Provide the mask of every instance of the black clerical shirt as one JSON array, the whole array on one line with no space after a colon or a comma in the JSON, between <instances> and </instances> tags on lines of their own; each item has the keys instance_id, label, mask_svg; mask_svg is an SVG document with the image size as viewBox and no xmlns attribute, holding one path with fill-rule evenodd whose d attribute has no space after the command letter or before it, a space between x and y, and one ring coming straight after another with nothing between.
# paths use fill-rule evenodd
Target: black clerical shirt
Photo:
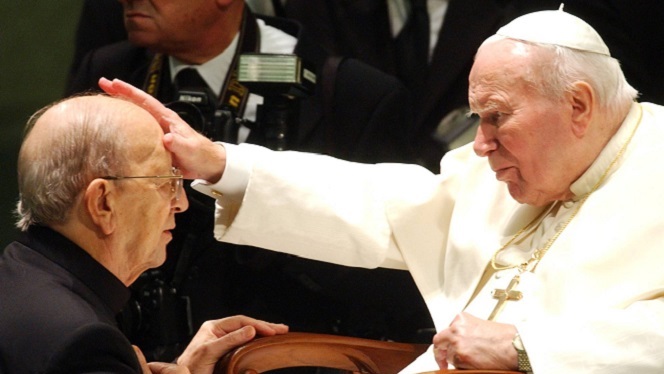
<instances>
[{"instance_id":1,"label":"black clerical shirt","mask_svg":"<svg viewBox=\"0 0 664 374\"><path fill-rule=\"evenodd\" d=\"M140 367L130 343L117 327L115 317L129 299L130 292L123 283L83 250L59 233L44 227L32 227L18 240L8 245L0 258L0 359L0 373L26 373L30 372L65 373L93 372L104 373L140 373Z\"/></svg>"}]
</instances>

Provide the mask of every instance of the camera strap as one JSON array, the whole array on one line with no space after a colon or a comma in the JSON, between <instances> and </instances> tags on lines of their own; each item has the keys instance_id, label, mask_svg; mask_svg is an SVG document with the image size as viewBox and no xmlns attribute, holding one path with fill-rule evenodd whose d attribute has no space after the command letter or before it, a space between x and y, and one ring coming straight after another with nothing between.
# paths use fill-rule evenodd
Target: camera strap
<instances>
[{"instance_id":1,"label":"camera strap","mask_svg":"<svg viewBox=\"0 0 664 374\"><path fill-rule=\"evenodd\" d=\"M218 108L223 108L232 112L235 116L240 117L243 115L249 95L249 90L238 81L238 64L239 56L243 53L259 52L260 48L260 37L257 20L251 11L245 6L242 20L237 48L232 62L227 74L219 96L218 104ZM163 54L157 53L153 57L148 68L148 72L143 86L143 90L152 96L158 98L161 80L164 70L164 64L167 60Z\"/></svg>"}]
</instances>

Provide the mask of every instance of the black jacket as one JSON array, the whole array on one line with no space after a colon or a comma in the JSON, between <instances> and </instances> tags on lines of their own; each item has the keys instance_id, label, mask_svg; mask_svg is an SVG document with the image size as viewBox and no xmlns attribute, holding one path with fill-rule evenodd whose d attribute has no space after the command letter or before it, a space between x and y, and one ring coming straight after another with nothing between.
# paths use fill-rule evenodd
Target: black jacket
<instances>
[{"instance_id":1,"label":"black jacket","mask_svg":"<svg viewBox=\"0 0 664 374\"><path fill-rule=\"evenodd\" d=\"M48 228L34 227L20 239L7 246L0 260L0 356L0 373L141 373L139 364L130 343L117 326L115 316L129 299L129 291L118 279L80 248L64 237Z\"/></svg>"}]
</instances>

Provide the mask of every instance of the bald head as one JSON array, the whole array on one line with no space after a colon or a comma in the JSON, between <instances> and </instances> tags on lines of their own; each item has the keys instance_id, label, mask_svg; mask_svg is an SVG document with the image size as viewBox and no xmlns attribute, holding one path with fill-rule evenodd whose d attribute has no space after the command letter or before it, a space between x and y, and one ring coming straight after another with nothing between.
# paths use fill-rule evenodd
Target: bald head
<instances>
[{"instance_id":1,"label":"bald head","mask_svg":"<svg viewBox=\"0 0 664 374\"><path fill-rule=\"evenodd\" d=\"M120 99L101 95L90 95L66 99L38 111L28 122L26 136L20 150L18 162L18 175L20 198L17 209L19 217L18 227L25 231L32 223L46 225L64 222L78 197L90 180L102 176L122 173L131 163L149 158L154 149L154 144L161 142L161 131L157 123L147 112L135 105Z\"/></svg>"}]
</instances>

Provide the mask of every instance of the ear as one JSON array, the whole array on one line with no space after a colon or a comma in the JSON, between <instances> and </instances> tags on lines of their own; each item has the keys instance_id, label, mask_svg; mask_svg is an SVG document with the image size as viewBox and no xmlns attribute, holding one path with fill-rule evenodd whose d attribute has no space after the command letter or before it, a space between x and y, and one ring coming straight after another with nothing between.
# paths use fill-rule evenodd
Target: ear
<instances>
[{"instance_id":1,"label":"ear","mask_svg":"<svg viewBox=\"0 0 664 374\"><path fill-rule=\"evenodd\" d=\"M587 82L575 82L573 85L573 89L569 97L570 103L572 107L572 120L573 126L572 130L576 137L582 138L587 132L593 116L596 98L593 88Z\"/></svg>"},{"instance_id":2,"label":"ear","mask_svg":"<svg viewBox=\"0 0 664 374\"><path fill-rule=\"evenodd\" d=\"M100 179L94 179L88 186L84 194L83 203L89 215L91 220L99 229L105 235L109 235L116 230L117 209L117 189L113 186L111 181Z\"/></svg>"}]
</instances>

